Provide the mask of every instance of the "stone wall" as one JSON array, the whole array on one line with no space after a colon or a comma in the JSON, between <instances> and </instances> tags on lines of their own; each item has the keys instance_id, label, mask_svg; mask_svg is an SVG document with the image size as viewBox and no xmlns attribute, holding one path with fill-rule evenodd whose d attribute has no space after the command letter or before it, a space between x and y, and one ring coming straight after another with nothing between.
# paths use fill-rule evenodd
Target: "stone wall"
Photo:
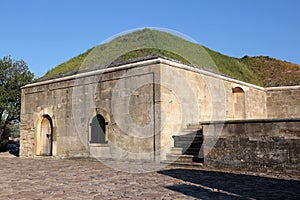
<instances>
[{"instance_id":1,"label":"stone wall","mask_svg":"<svg viewBox=\"0 0 300 200\"><path fill-rule=\"evenodd\" d=\"M39 142L37 139L37 135L40 131L39 124L45 114L51 118L53 125L53 155L62 155L66 156L79 154L81 156L87 153L78 136L75 126L72 113L72 87L74 83L73 79L68 81L39 85L34 87L30 87L22 89L22 98L21 121L21 147L20 156L25 157L31 157L37 154L36 151L36 146Z\"/></svg>"},{"instance_id":2,"label":"stone wall","mask_svg":"<svg viewBox=\"0 0 300 200\"><path fill-rule=\"evenodd\" d=\"M170 94L170 90L177 96L178 100L185 100L198 106L199 113L197 116L190 112L190 116L182 120L187 123L192 123L202 121L212 120L212 121L216 120L251 119L262 119L267 117L266 98L265 88L261 87L236 80L212 73L183 65L171 63L173 62L164 61L162 64L161 77L161 85L170 86L168 90L161 91L165 98L161 100L164 102L168 101L168 95ZM238 99L235 98L235 88L239 88L243 93L244 98ZM242 116L236 116L235 110L245 114ZM238 100L245 101L240 103L235 102ZM170 101L171 102L172 97L170 97Z\"/></svg>"},{"instance_id":3,"label":"stone wall","mask_svg":"<svg viewBox=\"0 0 300 200\"><path fill-rule=\"evenodd\" d=\"M160 103L162 120L161 121L161 147L164 152L162 154L162 160L166 159L166 154L169 148L173 146L173 141L172 136L186 134L184 130L188 124L198 123L202 121L229 120L238 119L249 119L266 118L267 115L265 102L266 98L264 88L256 86L215 74L176 63L164 60L161 65L161 98ZM238 93L243 98L236 98L234 88L238 88L243 93Z\"/></svg>"},{"instance_id":4,"label":"stone wall","mask_svg":"<svg viewBox=\"0 0 300 200\"><path fill-rule=\"evenodd\" d=\"M300 118L300 86L291 86L289 87L288 87L266 88L267 100L268 119L269 118Z\"/></svg>"},{"instance_id":5,"label":"stone wall","mask_svg":"<svg viewBox=\"0 0 300 200\"><path fill-rule=\"evenodd\" d=\"M204 144L206 144L205 140L211 140L213 134L207 134L209 128L220 131L219 137L214 147L209 151L209 146L204 146L204 151L208 154L205 158L204 163L209 166L216 168L225 168L233 170L245 170L263 172L271 172L287 174L300 174L300 153L299 149L300 143L300 119L289 119L278 120L250 120L228 121L224 123L216 122L203 123Z\"/></svg>"},{"instance_id":6,"label":"stone wall","mask_svg":"<svg viewBox=\"0 0 300 200\"><path fill-rule=\"evenodd\" d=\"M21 157L31 157L37 155L36 147L39 143L37 136L40 132L39 125L43 116L47 115L51 118L53 125L52 155L58 157L92 156L102 158L133 159L155 160L155 149L159 147L159 139L154 136L156 124L160 122L154 118L159 117L159 111L155 110L154 104L157 100L155 94L159 95L159 88L154 82L155 78L159 83L159 66L153 62L147 66L141 65L129 68L108 69L102 73L90 72L83 75L78 75L41 82L26 86L22 90L21 134ZM91 129L90 124L92 120L98 113L105 118L106 124L106 134L107 144L89 144Z\"/></svg>"}]
</instances>

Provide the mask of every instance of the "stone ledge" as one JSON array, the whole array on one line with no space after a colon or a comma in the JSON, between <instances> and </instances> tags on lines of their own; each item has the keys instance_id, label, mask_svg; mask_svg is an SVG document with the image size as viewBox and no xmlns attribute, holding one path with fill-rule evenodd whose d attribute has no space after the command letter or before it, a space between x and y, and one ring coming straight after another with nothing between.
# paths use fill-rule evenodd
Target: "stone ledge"
<instances>
[{"instance_id":1,"label":"stone ledge","mask_svg":"<svg viewBox=\"0 0 300 200\"><path fill-rule=\"evenodd\" d=\"M223 120L217 121L219 120L213 121L203 121L198 124L201 125L218 124L234 124L251 123L268 123L285 122L300 122L300 118L283 118L281 119L254 119L236 120L229 120L221 121Z\"/></svg>"}]
</instances>

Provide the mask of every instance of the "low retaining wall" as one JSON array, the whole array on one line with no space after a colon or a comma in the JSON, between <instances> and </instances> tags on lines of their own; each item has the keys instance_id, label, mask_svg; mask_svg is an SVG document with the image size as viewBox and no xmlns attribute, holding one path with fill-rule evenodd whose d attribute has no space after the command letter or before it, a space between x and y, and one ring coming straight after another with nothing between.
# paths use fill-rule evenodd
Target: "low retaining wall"
<instances>
[{"instance_id":1,"label":"low retaining wall","mask_svg":"<svg viewBox=\"0 0 300 200\"><path fill-rule=\"evenodd\" d=\"M243 120L220 122L204 122L200 124L203 126L204 141L211 139L207 132L208 128L209 127L213 126L214 130L221 130L220 136L217 142L205 158L205 165L217 168L224 168L236 170L244 170L260 172L267 172L300 175L300 119L275 119L277 120L268 119L266 120ZM207 149L204 145L204 151Z\"/></svg>"}]
</instances>

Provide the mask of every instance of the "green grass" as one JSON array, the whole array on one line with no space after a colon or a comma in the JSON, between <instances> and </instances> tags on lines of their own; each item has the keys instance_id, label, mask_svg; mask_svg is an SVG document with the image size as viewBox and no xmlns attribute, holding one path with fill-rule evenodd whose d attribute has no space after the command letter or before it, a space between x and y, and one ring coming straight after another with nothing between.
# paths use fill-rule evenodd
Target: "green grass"
<instances>
[{"instance_id":1,"label":"green grass","mask_svg":"<svg viewBox=\"0 0 300 200\"><path fill-rule=\"evenodd\" d=\"M44 76L40 78L40 80L50 78L59 75L64 74L70 72L79 70L80 67L84 60L93 49L93 47L85 52L77 56L62 64L61 64L54 68L48 71Z\"/></svg>"},{"instance_id":2,"label":"green grass","mask_svg":"<svg viewBox=\"0 0 300 200\"><path fill-rule=\"evenodd\" d=\"M260 56L252 57L246 56L240 59L244 64L248 66L249 69L253 71L261 81L263 85L264 86L268 87L275 86L283 86L300 85L300 67L299 65L284 61L278 60L274 58L271 58L267 56Z\"/></svg>"},{"instance_id":3,"label":"green grass","mask_svg":"<svg viewBox=\"0 0 300 200\"><path fill-rule=\"evenodd\" d=\"M165 32L147 29L144 29L139 31L134 32L118 37L107 43L97 46L78 56L62 64L46 73L46 75L41 79L49 78L72 71L76 71L80 69L93 68L97 66L99 68L106 67L116 60L121 56L133 51L140 49L156 49L167 56L174 58L174 56L189 62L191 65L217 72L218 70L214 63L209 56L203 47L199 45L175 36Z\"/></svg>"},{"instance_id":4,"label":"green grass","mask_svg":"<svg viewBox=\"0 0 300 200\"><path fill-rule=\"evenodd\" d=\"M175 53L160 49L150 48L145 48L143 49L139 49L132 51L129 52L117 58L113 63L120 63L145 57L150 56L159 56L164 57L178 61L184 64L190 65L191 63L187 60L181 56L176 54Z\"/></svg>"},{"instance_id":5,"label":"green grass","mask_svg":"<svg viewBox=\"0 0 300 200\"><path fill-rule=\"evenodd\" d=\"M214 61L218 67L219 71L223 74L239 80L258 85L263 85L258 76L253 71L249 69L247 65L243 63L240 59L232 57L226 56L217 52L211 50L207 48L205 48Z\"/></svg>"},{"instance_id":6,"label":"green grass","mask_svg":"<svg viewBox=\"0 0 300 200\"><path fill-rule=\"evenodd\" d=\"M158 55L182 62L183 63L224 75L240 80L262 86L294 85L299 84L300 76L299 65L294 64L266 57L244 57L240 59L223 55L208 48L192 42L183 39L168 33L155 30L145 29L127 34L116 38L107 43L94 47L47 72L40 80L48 79L60 75L81 70L99 68L105 68L114 63L122 62L152 55Z\"/></svg>"}]
</instances>

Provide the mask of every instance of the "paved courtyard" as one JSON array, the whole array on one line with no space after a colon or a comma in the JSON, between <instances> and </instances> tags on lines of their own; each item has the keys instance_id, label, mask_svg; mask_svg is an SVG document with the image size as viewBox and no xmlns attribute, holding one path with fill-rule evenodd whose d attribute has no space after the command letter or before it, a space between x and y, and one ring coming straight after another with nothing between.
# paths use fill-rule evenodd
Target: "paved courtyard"
<instances>
[{"instance_id":1,"label":"paved courtyard","mask_svg":"<svg viewBox=\"0 0 300 200\"><path fill-rule=\"evenodd\" d=\"M300 180L294 177L276 177L256 176L252 174L238 174L203 170L172 168L168 167L155 172L131 173L121 171L117 171L98 161L88 160L67 160L45 159L28 159L0 157L0 199L90 199L299 199L300 193ZM122 165L123 169L133 167L128 163L115 163L115 165ZM112 167L114 163L110 163Z\"/></svg>"}]
</instances>

